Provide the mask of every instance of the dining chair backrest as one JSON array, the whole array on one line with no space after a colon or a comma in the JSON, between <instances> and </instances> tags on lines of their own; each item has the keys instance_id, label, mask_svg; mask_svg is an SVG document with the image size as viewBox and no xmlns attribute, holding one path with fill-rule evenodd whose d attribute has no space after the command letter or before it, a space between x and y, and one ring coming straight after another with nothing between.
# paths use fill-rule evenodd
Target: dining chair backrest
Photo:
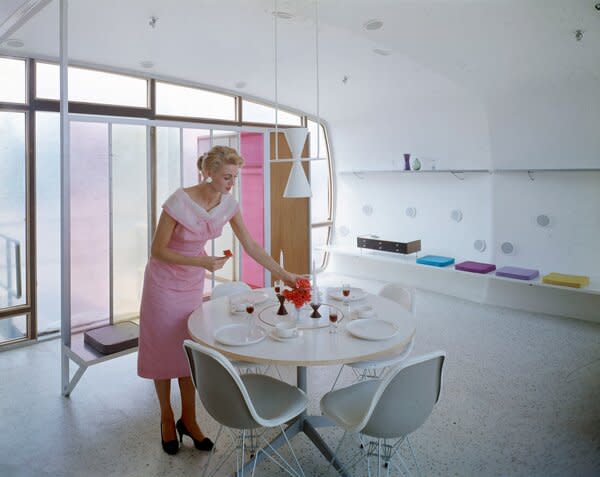
<instances>
[{"instance_id":1,"label":"dining chair backrest","mask_svg":"<svg viewBox=\"0 0 600 477\"><path fill-rule=\"evenodd\" d=\"M439 351L427 355L414 358L390 370L381 381L380 385L371 402L371 406L363 421L365 423L360 432L378 438L394 438L406 436L422 425L430 414L440 395L442 384L442 372L446 353Z\"/></svg>"},{"instance_id":2,"label":"dining chair backrest","mask_svg":"<svg viewBox=\"0 0 600 477\"><path fill-rule=\"evenodd\" d=\"M394 283L388 283L382 287L378 294L380 296L394 301L398 303L413 314L415 314L416 309L415 294L414 288L404 286Z\"/></svg>"},{"instance_id":3,"label":"dining chair backrest","mask_svg":"<svg viewBox=\"0 0 600 477\"><path fill-rule=\"evenodd\" d=\"M243 282L239 281L233 281L235 282L221 283L214 287L211 293L211 299L214 299L226 296L230 296L246 292L251 290L251 287L247 284Z\"/></svg>"},{"instance_id":4,"label":"dining chair backrest","mask_svg":"<svg viewBox=\"0 0 600 477\"><path fill-rule=\"evenodd\" d=\"M184 347L190 367L192 379L202 403L208 412L217 422L231 428L242 429L252 429L262 425L251 402L245 386L232 364L222 354L215 350L201 345L191 340L184 340Z\"/></svg>"}]
</instances>

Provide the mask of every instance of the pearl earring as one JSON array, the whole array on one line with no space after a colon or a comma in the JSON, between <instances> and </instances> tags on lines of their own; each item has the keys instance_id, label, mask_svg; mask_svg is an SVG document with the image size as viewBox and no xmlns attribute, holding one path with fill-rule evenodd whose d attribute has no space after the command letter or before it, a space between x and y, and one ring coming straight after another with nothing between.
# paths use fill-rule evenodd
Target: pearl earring
<instances>
[{"instance_id":1,"label":"pearl earring","mask_svg":"<svg viewBox=\"0 0 600 477\"><path fill-rule=\"evenodd\" d=\"M209 183L208 184L212 183L213 180L212 177L208 176L205 180L205 183Z\"/></svg>"}]
</instances>

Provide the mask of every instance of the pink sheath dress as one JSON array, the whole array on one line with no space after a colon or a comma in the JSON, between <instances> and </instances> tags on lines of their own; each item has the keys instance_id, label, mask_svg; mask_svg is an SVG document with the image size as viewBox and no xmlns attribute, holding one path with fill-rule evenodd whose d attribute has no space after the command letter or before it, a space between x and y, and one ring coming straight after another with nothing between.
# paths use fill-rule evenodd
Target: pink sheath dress
<instances>
[{"instance_id":1,"label":"pink sheath dress","mask_svg":"<svg viewBox=\"0 0 600 477\"><path fill-rule=\"evenodd\" d=\"M140 326L138 360L138 375L145 378L156 379L167 379L190 376L189 366L182 345L183 341L188 338L187 321L190 314L202 304L205 272L205 268L166 263L151 257L145 271L140 313ZM217 237L222 233L222 228L237 212L239 208L237 201L229 194L223 194L220 203L208 212L199 205L182 189L177 189L162 206L165 212L177 222L168 245L169 248L183 255L194 256L206 255L205 249L206 242Z\"/></svg>"}]
</instances>

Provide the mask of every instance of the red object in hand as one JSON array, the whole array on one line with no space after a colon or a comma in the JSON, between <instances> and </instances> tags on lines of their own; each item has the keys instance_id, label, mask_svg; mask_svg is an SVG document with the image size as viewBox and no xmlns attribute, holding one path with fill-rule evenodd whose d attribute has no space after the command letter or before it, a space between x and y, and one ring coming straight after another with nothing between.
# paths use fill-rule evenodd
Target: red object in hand
<instances>
[{"instance_id":1,"label":"red object in hand","mask_svg":"<svg viewBox=\"0 0 600 477\"><path fill-rule=\"evenodd\" d=\"M232 250L227 249L223 251L224 256L227 257L232 257L233 255L231 251Z\"/></svg>"}]
</instances>

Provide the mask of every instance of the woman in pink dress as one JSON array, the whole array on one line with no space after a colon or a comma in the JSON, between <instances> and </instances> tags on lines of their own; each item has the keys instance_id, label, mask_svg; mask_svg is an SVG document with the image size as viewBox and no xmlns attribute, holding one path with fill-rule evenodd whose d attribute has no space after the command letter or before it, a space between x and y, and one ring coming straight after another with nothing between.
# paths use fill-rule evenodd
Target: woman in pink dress
<instances>
[{"instance_id":1,"label":"woman in pink dress","mask_svg":"<svg viewBox=\"0 0 600 477\"><path fill-rule=\"evenodd\" d=\"M140 313L140 329L138 363L138 376L153 379L161 410L161 438L163 450L169 454L178 452L177 431L181 442L183 434L191 437L199 450L211 450L213 442L204 436L196 421L195 408L195 392L182 343L188 338L187 321L190 314L202 304L205 272L221 269L229 258L208 256L204 250L206 242L219 236L228 221L246 252L275 276L290 285L294 284L298 276L283 269L251 237L244 223L237 202L230 192L236 181L243 160L234 149L216 145L198 161L204 178L200 184L186 189L180 188L171 195L164 204L151 248L151 257L146 267ZM170 401L170 385L173 378L178 378L182 405L182 417L175 423Z\"/></svg>"}]
</instances>

